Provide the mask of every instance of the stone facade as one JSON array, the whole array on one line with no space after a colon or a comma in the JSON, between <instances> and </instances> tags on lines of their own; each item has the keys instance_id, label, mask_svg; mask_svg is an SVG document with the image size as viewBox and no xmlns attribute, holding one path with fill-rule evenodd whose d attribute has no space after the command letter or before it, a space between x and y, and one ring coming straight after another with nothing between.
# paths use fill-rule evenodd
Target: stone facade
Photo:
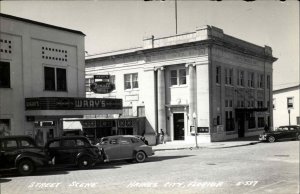
<instances>
[{"instance_id":1,"label":"stone facade","mask_svg":"<svg viewBox=\"0 0 300 194\"><path fill-rule=\"evenodd\" d=\"M146 120L146 135L153 144L156 131L164 130L168 141L178 140L195 141L193 126L199 129L198 142L209 142L256 134L262 130L265 123L269 120L270 126L272 122L272 111L268 107L272 98L272 64L277 59L273 57L271 48L267 46L261 47L224 34L222 29L211 26L203 26L194 32L161 38L150 37L143 40L143 47L95 55L86 58L86 80L90 82L96 74L109 74L113 76L116 87L114 91L108 94L97 94L87 91L87 97L102 97L123 98L123 106L132 108L132 117L137 117L138 107L144 107ZM125 88L125 77L129 74L138 74L138 88ZM248 123L251 116L251 124Z\"/></svg>"}]
</instances>

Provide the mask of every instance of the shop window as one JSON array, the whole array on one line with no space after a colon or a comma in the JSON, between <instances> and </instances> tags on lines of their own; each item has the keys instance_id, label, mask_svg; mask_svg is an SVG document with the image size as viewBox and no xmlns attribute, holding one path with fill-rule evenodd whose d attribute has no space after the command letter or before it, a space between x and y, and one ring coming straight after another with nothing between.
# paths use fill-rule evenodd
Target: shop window
<instances>
[{"instance_id":1,"label":"shop window","mask_svg":"<svg viewBox=\"0 0 300 194\"><path fill-rule=\"evenodd\" d=\"M6 136L10 135L10 120L8 119L0 119L0 136Z\"/></svg>"},{"instance_id":2,"label":"shop window","mask_svg":"<svg viewBox=\"0 0 300 194\"><path fill-rule=\"evenodd\" d=\"M256 127L256 126L255 123L256 125L255 121L255 117L254 113L249 113L248 125L248 129L252 129Z\"/></svg>"},{"instance_id":3,"label":"shop window","mask_svg":"<svg viewBox=\"0 0 300 194\"><path fill-rule=\"evenodd\" d=\"M225 111L225 120L226 124L225 127L226 131L233 131L234 129L234 120L233 116L232 111Z\"/></svg>"},{"instance_id":4,"label":"shop window","mask_svg":"<svg viewBox=\"0 0 300 194\"><path fill-rule=\"evenodd\" d=\"M221 68L222 67L218 66L216 68L216 83L219 84L221 83Z\"/></svg>"},{"instance_id":5,"label":"shop window","mask_svg":"<svg viewBox=\"0 0 300 194\"><path fill-rule=\"evenodd\" d=\"M45 87L45 90L53 91L57 90L58 91L67 91L66 71L66 69L61 68L45 67L44 68Z\"/></svg>"},{"instance_id":6,"label":"shop window","mask_svg":"<svg viewBox=\"0 0 300 194\"><path fill-rule=\"evenodd\" d=\"M293 97L287 97L287 108L289 109L294 108L293 105Z\"/></svg>"},{"instance_id":7,"label":"shop window","mask_svg":"<svg viewBox=\"0 0 300 194\"><path fill-rule=\"evenodd\" d=\"M128 89L132 89L139 88L138 81L138 73L135 73L131 74L125 74L124 77L124 86L125 90Z\"/></svg>"},{"instance_id":8,"label":"shop window","mask_svg":"<svg viewBox=\"0 0 300 194\"><path fill-rule=\"evenodd\" d=\"M258 117L258 128L261 128L265 126L265 124L264 117Z\"/></svg>"},{"instance_id":9,"label":"shop window","mask_svg":"<svg viewBox=\"0 0 300 194\"><path fill-rule=\"evenodd\" d=\"M0 88L10 88L10 63L8 62L0 61Z\"/></svg>"}]
</instances>

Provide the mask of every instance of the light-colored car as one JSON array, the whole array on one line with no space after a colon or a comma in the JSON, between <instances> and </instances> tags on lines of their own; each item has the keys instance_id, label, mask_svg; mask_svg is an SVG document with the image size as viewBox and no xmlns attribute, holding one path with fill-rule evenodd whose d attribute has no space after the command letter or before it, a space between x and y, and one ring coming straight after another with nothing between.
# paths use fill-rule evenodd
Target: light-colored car
<instances>
[{"instance_id":1,"label":"light-colored car","mask_svg":"<svg viewBox=\"0 0 300 194\"><path fill-rule=\"evenodd\" d=\"M129 162L135 161L139 163L145 161L147 157L154 155L154 151L153 151L151 146L146 145L145 142L135 136L131 135L120 135L116 136L110 136L101 138L101 142L97 144L98 147L103 148L107 158L106 161L125 160Z\"/></svg>"}]
</instances>

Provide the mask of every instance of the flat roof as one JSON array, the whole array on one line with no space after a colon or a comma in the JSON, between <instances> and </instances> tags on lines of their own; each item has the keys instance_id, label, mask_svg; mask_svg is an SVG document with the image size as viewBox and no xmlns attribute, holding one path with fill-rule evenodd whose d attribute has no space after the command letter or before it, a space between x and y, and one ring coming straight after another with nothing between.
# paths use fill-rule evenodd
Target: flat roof
<instances>
[{"instance_id":1,"label":"flat roof","mask_svg":"<svg viewBox=\"0 0 300 194\"><path fill-rule=\"evenodd\" d=\"M0 13L0 16L6 18L12 19L24 22L33 24L38 25L45 27L56 29L69 32L81 35L85 35L84 36L86 35L80 31L70 29L61 27L48 24L32 20L27 19L14 16L6 14Z\"/></svg>"}]
</instances>

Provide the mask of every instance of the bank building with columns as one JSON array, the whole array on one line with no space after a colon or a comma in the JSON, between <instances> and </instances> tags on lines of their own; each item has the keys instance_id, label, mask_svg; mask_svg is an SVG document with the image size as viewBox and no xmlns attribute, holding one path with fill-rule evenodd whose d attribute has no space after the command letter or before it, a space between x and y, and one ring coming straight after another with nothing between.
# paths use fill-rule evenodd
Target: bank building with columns
<instances>
[{"instance_id":1,"label":"bank building with columns","mask_svg":"<svg viewBox=\"0 0 300 194\"><path fill-rule=\"evenodd\" d=\"M261 132L266 125L271 128L273 115L270 105L272 101L272 65L277 59L272 56L272 49L268 46L260 46L225 34L223 30L213 26L206 25L198 28L192 32L165 37L157 38L153 36L144 39L141 47L133 48L99 54L86 57L86 98L123 98L123 114L117 115L106 115L106 118L99 118L95 115L90 115L90 120L128 119L135 123L139 123L137 131L131 126L118 128L118 124L110 130L116 130L113 134L127 134L144 135L151 144L155 144L157 131L164 130L166 141L195 141L195 131L197 131L198 142L210 142L247 136L255 135ZM110 83L116 85L111 92L104 94L95 93L90 90L90 85L98 81L93 78L98 75L109 75Z\"/></svg>"}]
</instances>

